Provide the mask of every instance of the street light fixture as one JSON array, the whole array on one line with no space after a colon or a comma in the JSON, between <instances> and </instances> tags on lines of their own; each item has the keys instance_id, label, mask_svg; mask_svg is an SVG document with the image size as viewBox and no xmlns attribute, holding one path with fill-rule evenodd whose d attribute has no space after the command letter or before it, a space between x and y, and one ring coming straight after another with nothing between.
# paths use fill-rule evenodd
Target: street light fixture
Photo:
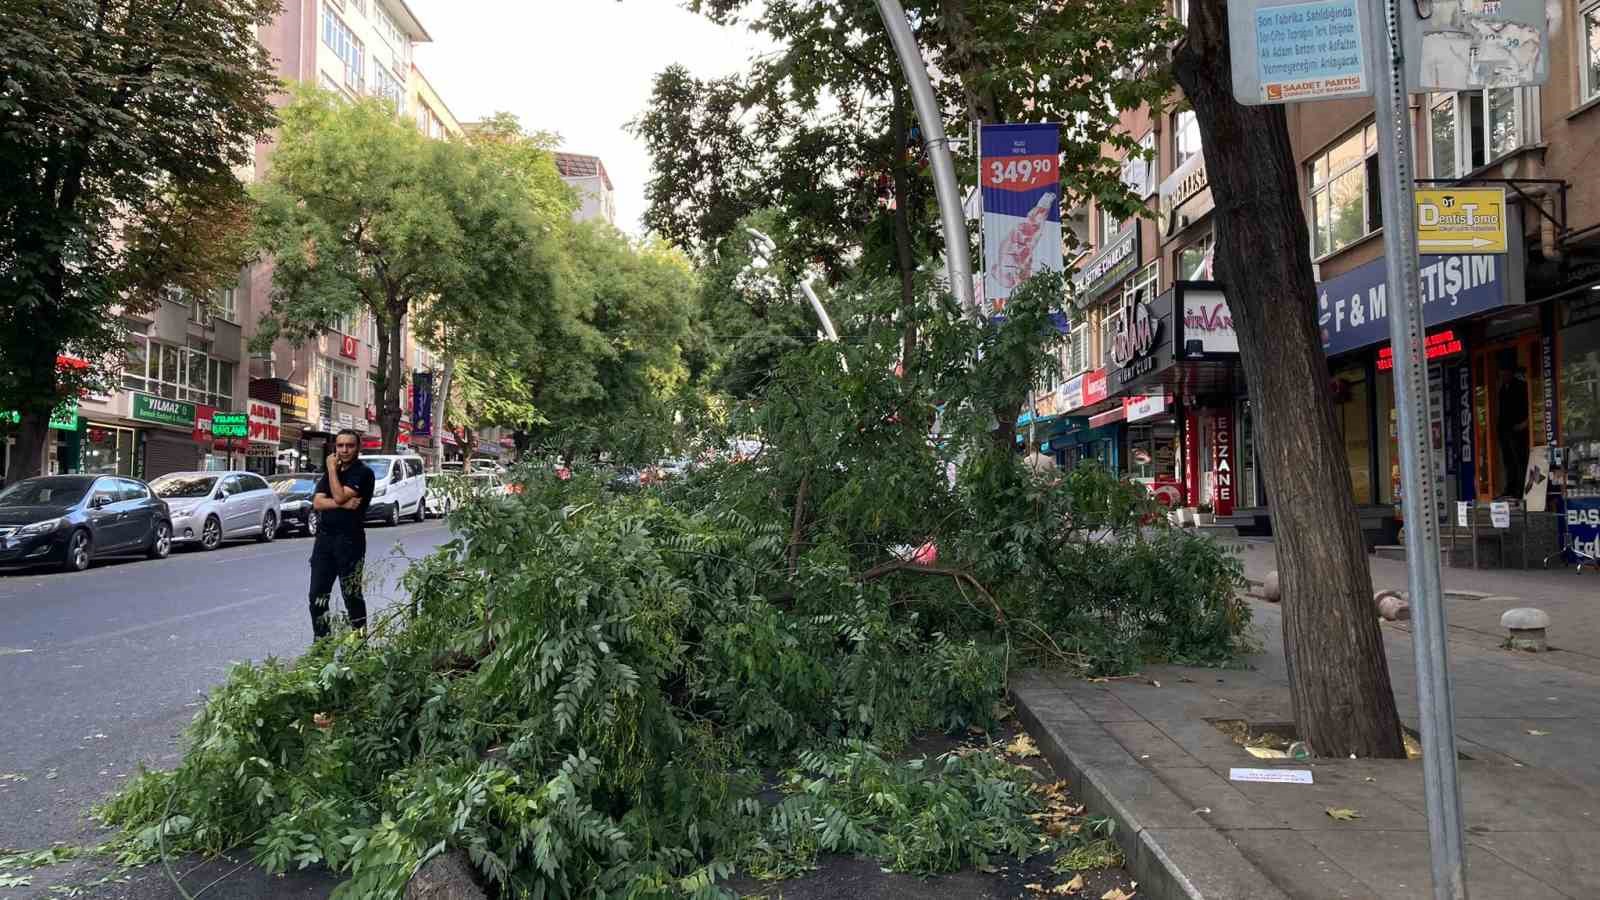
<instances>
[{"instance_id":1,"label":"street light fixture","mask_svg":"<svg viewBox=\"0 0 1600 900\"><path fill-rule=\"evenodd\" d=\"M811 285L812 278L808 275L800 284L801 289L821 323L826 339L838 343L838 336L830 317ZM776 251L776 243L771 237L752 227L745 228L755 239L756 256L765 263L772 264Z\"/></svg>"}]
</instances>

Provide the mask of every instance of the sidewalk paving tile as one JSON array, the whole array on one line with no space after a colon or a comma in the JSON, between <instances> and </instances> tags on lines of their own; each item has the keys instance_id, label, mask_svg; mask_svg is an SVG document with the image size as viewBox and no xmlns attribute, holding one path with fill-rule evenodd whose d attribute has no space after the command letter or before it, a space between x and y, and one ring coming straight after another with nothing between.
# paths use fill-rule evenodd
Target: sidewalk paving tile
<instances>
[{"instance_id":1,"label":"sidewalk paving tile","mask_svg":"<svg viewBox=\"0 0 1600 900\"><path fill-rule=\"evenodd\" d=\"M1288 823L1271 809L1264 808L1241 792L1223 776L1211 768L1163 767L1156 774L1175 793L1180 797L1193 815L1215 827L1224 829L1288 829ZM1274 833L1288 834L1285 830Z\"/></svg>"},{"instance_id":2,"label":"sidewalk paving tile","mask_svg":"<svg viewBox=\"0 0 1600 900\"><path fill-rule=\"evenodd\" d=\"M1393 900L1393 893L1380 893L1362 882L1357 876L1293 831L1265 828L1225 829L1225 836L1236 845L1244 856L1296 900Z\"/></svg>"},{"instance_id":3,"label":"sidewalk paving tile","mask_svg":"<svg viewBox=\"0 0 1600 900\"><path fill-rule=\"evenodd\" d=\"M1173 766L1184 767L1196 767L1204 765L1201 760L1191 755L1164 733L1157 725L1147 721L1134 722L1103 722L1104 729L1115 738L1127 752L1142 764L1152 768Z\"/></svg>"},{"instance_id":4,"label":"sidewalk paving tile","mask_svg":"<svg viewBox=\"0 0 1600 900\"><path fill-rule=\"evenodd\" d=\"M1591 830L1554 833L1548 832L1500 831L1489 834L1469 834L1467 838L1469 846L1486 850L1496 858L1550 880L1566 896L1588 900L1600 896L1600 831ZM1479 865L1484 865L1481 854L1471 854L1470 861ZM1469 868L1469 885L1475 883L1474 873Z\"/></svg>"},{"instance_id":5,"label":"sidewalk paving tile","mask_svg":"<svg viewBox=\"0 0 1600 900\"><path fill-rule=\"evenodd\" d=\"M1422 898L1433 896L1427 831L1385 831L1341 828L1297 832L1300 836L1360 879L1365 885L1385 898ZM1467 882L1470 895L1488 900L1530 900L1564 895L1548 883L1482 848L1469 845L1467 856Z\"/></svg>"},{"instance_id":6,"label":"sidewalk paving tile","mask_svg":"<svg viewBox=\"0 0 1600 900\"><path fill-rule=\"evenodd\" d=\"M1140 853L1149 861L1137 870L1155 874L1158 883L1140 882L1140 894L1155 897L1191 897L1233 900L1290 900L1290 896L1257 868L1250 867L1237 846L1220 832L1208 828L1173 831L1151 828L1140 833ZM1236 860L1237 866L1217 865Z\"/></svg>"}]
</instances>

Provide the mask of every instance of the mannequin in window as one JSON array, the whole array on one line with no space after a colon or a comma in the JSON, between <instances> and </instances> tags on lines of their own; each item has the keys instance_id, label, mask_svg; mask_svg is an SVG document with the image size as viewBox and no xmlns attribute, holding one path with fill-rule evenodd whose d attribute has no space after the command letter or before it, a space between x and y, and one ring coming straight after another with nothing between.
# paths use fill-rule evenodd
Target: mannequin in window
<instances>
[{"instance_id":1,"label":"mannequin in window","mask_svg":"<svg viewBox=\"0 0 1600 900\"><path fill-rule=\"evenodd\" d=\"M1508 349L1500 352L1498 365L1501 382L1497 395L1496 418L1496 437L1503 477L1501 496L1521 498L1529 454L1528 432L1530 411L1528 397L1528 382L1514 350Z\"/></svg>"}]
</instances>

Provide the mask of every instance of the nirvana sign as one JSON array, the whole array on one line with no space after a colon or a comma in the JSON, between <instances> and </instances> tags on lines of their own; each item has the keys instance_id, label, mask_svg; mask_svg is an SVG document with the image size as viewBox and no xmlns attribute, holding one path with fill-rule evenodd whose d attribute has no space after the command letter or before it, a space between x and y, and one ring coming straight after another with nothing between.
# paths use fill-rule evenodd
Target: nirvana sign
<instances>
[{"instance_id":1,"label":"nirvana sign","mask_svg":"<svg viewBox=\"0 0 1600 900\"><path fill-rule=\"evenodd\" d=\"M1171 367L1174 362L1174 336L1181 332L1174 320L1174 294L1170 290L1146 303L1132 302L1125 305L1122 316L1122 325L1112 342L1112 364L1109 375L1109 390L1113 395L1147 380Z\"/></svg>"}]
</instances>

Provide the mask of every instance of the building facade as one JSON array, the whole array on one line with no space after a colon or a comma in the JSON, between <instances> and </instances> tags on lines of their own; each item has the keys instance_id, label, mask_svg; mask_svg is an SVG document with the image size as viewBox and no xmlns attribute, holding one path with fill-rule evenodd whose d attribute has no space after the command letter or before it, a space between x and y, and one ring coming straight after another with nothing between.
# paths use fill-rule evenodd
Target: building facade
<instances>
[{"instance_id":1,"label":"building facade","mask_svg":"<svg viewBox=\"0 0 1600 900\"><path fill-rule=\"evenodd\" d=\"M600 158L596 156L561 152L556 152L555 157L558 170L564 182L573 188L578 197L579 205L572 217L577 221L603 221L611 225L616 226L616 213L613 185Z\"/></svg>"},{"instance_id":2,"label":"building facade","mask_svg":"<svg viewBox=\"0 0 1600 900\"><path fill-rule=\"evenodd\" d=\"M1510 239L1507 254L1426 254L1421 260L1435 445L1442 520L1485 523L1490 503L1504 501L1520 514L1510 529L1532 535L1534 561L1559 545L1567 528L1600 552L1600 534L1580 527L1600 520L1600 181L1589 176L1588 154L1600 139L1600 1L1562 0L1561 26L1552 38L1550 82L1544 87L1413 95L1411 106L1420 188L1487 187L1506 190ZM1125 113L1123 129L1155 155L1154 166L1125 159L1124 179L1146 202L1150 215L1128 224L1093 208L1074 211L1091 249L1076 262L1074 326L1060 383L1042 386L1034 432L1064 466L1091 457L1149 486L1170 503L1211 510L1243 527L1270 528L1270 503L1253 454L1256 418L1237 360L1225 285L1214 282L1210 193L1198 128L1190 111ZM1370 100L1291 104L1287 111L1319 285L1317 304L1337 418L1365 534L1374 546L1397 541L1401 492L1373 112Z\"/></svg>"}]
</instances>

